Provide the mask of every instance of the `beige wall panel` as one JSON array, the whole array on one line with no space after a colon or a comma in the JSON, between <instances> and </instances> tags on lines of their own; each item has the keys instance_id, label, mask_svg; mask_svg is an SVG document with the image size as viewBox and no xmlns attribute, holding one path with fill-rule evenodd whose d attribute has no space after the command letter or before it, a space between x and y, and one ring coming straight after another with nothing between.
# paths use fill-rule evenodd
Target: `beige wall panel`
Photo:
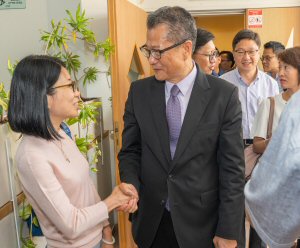
<instances>
[{"instance_id":1,"label":"beige wall panel","mask_svg":"<svg viewBox=\"0 0 300 248\"><path fill-rule=\"evenodd\" d=\"M263 24L262 28L250 28L260 34L261 40L263 44L271 40L273 40L281 42L285 45L287 45L289 39L292 32L294 32L294 36L293 41L294 46L300 46L300 7L296 8L271 8L263 9Z\"/></svg>"},{"instance_id":2,"label":"beige wall panel","mask_svg":"<svg viewBox=\"0 0 300 248\"><path fill-rule=\"evenodd\" d=\"M145 76L150 75L150 68L147 59L142 56L138 48L146 42L146 20L147 14L135 6L124 0L113 0L109 2L110 8L109 12L110 18L110 36L115 47L115 52L112 56L112 78L114 81L112 86L113 90L113 103L114 111L119 110L114 117L118 118L122 117L121 112L123 113L125 101L127 98L128 91L131 83L127 77L133 54L134 48L136 47L138 51ZM112 8L115 14L111 13ZM114 98L118 97L118 99Z\"/></svg>"},{"instance_id":3,"label":"beige wall panel","mask_svg":"<svg viewBox=\"0 0 300 248\"><path fill-rule=\"evenodd\" d=\"M215 35L215 44L220 51L224 50L228 50L231 51L232 49L231 43L232 43L233 38L237 32L245 27L244 16L245 15L225 15L221 16L200 16L195 18L197 25L197 27L200 27L205 29L211 32Z\"/></svg>"}]
</instances>

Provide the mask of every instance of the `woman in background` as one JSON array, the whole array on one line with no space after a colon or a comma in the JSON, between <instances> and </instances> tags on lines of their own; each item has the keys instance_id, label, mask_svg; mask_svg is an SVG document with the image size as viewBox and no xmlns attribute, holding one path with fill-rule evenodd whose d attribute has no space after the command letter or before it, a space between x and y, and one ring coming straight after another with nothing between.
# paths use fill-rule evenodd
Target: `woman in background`
<instances>
[{"instance_id":1,"label":"woman in background","mask_svg":"<svg viewBox=\"0 0 300 248\"><path fill-rule=\"evenodd\" d=\"M300 47L293 47L285 50L278 55L279 61L279 74L281 85L287 90L274 97L275 103L273 125L272 132L276 129L282 112L286 104L293 94L299 90L300 78ZM253 144L253 150L257 153L263 153L265 150L269 141L266 136L267 136L267 128L269 116L270 104L270 99L265 99L261 104L255 117L254 122L252 128L252 137L254 137Z\"/></svg>"},{"instance_id":2,"label":"woman in background","mask_svg":"<svg viewBox=\"0 0 300 248\"><path fill-rule=\"evenodd\" d=\"M109 248L113 247L114 240L108 220L108 213L116 208L127 204L130 213L136 210L131 203L138 199L133 199L136 193L131 185L125 184L115 187L111 195L102 201L99 196L89 176L89 165L87 161L78 149L74 141L66 135L60 126L65 119L78 116L80 93L76 85L71 79L69 74L61 60L47 56L28 56L19 62L14 72L11 85L8 118L12 130L22 134L22 139L16 154L16 163L21 184L28 201L32 206L37 216L44 235L47 241L47 248L74 248L81 247L90 248L99 247L102 239L102 248Z\"/></svg>"}]
</instances>

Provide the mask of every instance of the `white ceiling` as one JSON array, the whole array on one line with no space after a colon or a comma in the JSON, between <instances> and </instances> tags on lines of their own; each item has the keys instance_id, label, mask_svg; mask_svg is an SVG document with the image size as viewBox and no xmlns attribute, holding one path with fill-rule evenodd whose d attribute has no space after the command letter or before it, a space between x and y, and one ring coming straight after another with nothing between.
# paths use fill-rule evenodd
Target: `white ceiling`
<instances>
[{"instance_id":1,"label":"white ceiling","mask_svg":"<svg viewBox=\"0 0 300 248\"><path fill-rule=\"evenodd\" d=\"M192 14L201 13L202 11L231 10L237 10L253 8L259 8L282 7L300 7L300 0L263 0L265 1L259 0L128 0L143 9L147 12L153 11L163 6L175 6L175 5L183 7L190 11Z\"/></svg>"}]
</instances>

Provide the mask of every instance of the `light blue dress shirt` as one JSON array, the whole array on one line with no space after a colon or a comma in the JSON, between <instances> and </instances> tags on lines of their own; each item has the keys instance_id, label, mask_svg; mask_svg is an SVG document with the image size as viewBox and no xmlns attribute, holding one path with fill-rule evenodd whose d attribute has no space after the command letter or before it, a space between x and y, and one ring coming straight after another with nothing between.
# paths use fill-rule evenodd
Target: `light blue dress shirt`
<instances>
[{"instance_id":1,"label":"light blue dress shirt","mask_svg":"<svg viewBox=\"0 0 300 248\"><path fill-rule=\"evenodd\" d=\"M275 95L279 94L279 90L277 82L273 78L269 76L265 73L257 69L257 75L253 82L249 85L244 81L237 68L233 70L228 72L222 75L220 78L224 79L238 87L239 91L239 98L241 103L242 111L242 115L243 139L252 139L250 132L254 118L258 109L259 105L262 101L262 100Z\"/></svg>"},{"instance_id":2,"label":"light blue dress shirt","mask_svg":"<svg viewBox=\"0 0 300 248\"><path fill-rule=\"evenodd\" d=\"M193 87L197 73L197 69L194 62L194 65L192 71L182 80L176 84L179 87L180 91L178 95L179 101L180 101L181 113L181 123L183 123L184 118ZM166 81L165 88L165 93L166 105L169 98L171 89L174 85L175 84L168 81Z\"/></svg>"}]
</instances>

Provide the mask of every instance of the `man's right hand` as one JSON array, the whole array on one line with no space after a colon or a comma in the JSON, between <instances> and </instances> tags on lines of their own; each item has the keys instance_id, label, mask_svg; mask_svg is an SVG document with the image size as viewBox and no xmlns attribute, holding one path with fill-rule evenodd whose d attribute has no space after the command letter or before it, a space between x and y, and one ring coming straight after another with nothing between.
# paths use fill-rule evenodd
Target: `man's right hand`
<instances>
[{"instance_id":1,"label":"man's right hand","mask_svg":"<svg viewBox=\"0 0 300 248\"><path fill-rule=\"evenodd\" d=\"M117 210L122 211L129 213L134 213L138 208L137 203L139 199L137 190L136 189L132 184L122 183L119 186L120 190L125 194L131 196L131 199L126 203L120 206Z\"/></svg>"},{"instance_id":2,"label":"man's right hand","mask_svg":"<svg viewBox=\"0 0 300 248\"><path fill-rule=\"evenodd\" d=\"M131 193L127 189L125 194L121 189L120 186L116 186L113 190L111 194L105 199L103 201L106 205L109 212L114 209L119 207L125 204L128 204L133 198L133 193Z\"/></svg>"}]
</instances>

